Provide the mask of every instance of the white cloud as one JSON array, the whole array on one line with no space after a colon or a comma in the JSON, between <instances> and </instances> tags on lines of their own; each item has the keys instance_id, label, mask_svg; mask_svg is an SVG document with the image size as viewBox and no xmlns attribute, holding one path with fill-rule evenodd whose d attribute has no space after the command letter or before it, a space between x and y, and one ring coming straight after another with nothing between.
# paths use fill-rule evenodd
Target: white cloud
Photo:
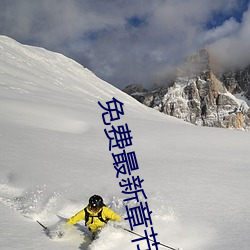
<instances>
[{"instance_id":1,"label":"white cloud","mask_svg":"<svg viewBox=\"0 0 250 250\"><path fill-rule=\"evenodd\" d=\"M250 48L250 9L246 12L245 12L241 23L239 23L237 28L231 33L221 39L216 40L215 42L211 44L210 48L214 55L216 55L216 59L218 63L225 64L225 66L247 66L250 62L250 58L249 54Z\"/></svg>"},{"instance_id":2,"label":"white cloud","mask_svg":"<svg viewBox=\"0 0 250 250\"><path fill-rule=\"evenodd\" d=\"M240 27L240 25L233 17L228 20L227 20L220 26L216 26L218 27L209 30L205 30L203 34L201 34L200 39L200 43L203 44L210 44L214 42L229 36L232 36L232 34L236 34Z\"/></svg>"},{"instance_id":3,"label":"white cloud","mask_svg":"<svg viewBox=\"0 0 250 250\"><path fill-rule=\"evenodd\" d=\"M1 0L0 5L0 33L8 35L22 42L29 42L53 50L61 52L79 61L101 77L118 86L122 87L133 82L138 82L149 84L155 81L154 77L163 74L166 68L171 67L187 56L199 49L212 43L214 48L221 50L221 46L234 46L239 38L246 49L247 45L243 42L249 38L249 27L247 14L245 14L244 20L241 24L232 18L226 21L220 26L208 31L204 28L209 20L213 17L213 13L221 11L228 16L240 2L236 0L200 0L182 0L178 1L172 0L136 0L130 1L118 0L114 1L110 0L74 0L70 1L60 0L32 1L33 0L13 1ZM137 17L145 24L138 27L131 25L131 17ZM231 34L238 34L237 38Z\"/></svg>"}]
</instances>

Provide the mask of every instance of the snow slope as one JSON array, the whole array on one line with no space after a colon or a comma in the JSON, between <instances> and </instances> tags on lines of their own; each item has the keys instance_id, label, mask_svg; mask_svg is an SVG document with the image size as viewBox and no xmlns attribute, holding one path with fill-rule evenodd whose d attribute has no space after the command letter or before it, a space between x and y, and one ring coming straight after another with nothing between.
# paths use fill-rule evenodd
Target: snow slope
<instances>
[{"instance_id":1,"label":"snow slope","mask_svg":"<svg viewBox=\"0 0 250 250\"><path fill-rule=\"evenodd\" d=\"M180 247L186 250L211 250L216 249L225 250L250 250L250 200L250 183L249 150L250 136L248 132L200 127L193 126L143 106L132 98L97 77L91 72L75 62L61 55L39 48L22 45L7 37L0 36L0 202L1 220L0 249L51 249L128 250L136 249L136 244L130 241L136 237L121 229L116 229L110 224L102 232L99 239L91 244L88 238L83 235L83 223L68 230L63 239L51 239L45 235L42 229L35 221L39 220L53 228L56 223L62 223L57 215L67 218L79 211L87 204L89 196L95 193L102 195L107 205L126 218L123 200L126 196L122 194L113 164L113 159L108 147L108 140L104 132L105 126L102 120L103 111L98 104L98 100L104 105L114 97L124 103L124 115L112 125L122 125L127 123L131 130L133 145L127 148L136 153L139 166L138 175L144 179L143 186L152 215L154 229L158 234L157 239L163 243L173 247ZM145 228L139 225L134 231L141 234ZM129 228L127 221L123 221L122 226Z\"/></svg>"}]
</instances>

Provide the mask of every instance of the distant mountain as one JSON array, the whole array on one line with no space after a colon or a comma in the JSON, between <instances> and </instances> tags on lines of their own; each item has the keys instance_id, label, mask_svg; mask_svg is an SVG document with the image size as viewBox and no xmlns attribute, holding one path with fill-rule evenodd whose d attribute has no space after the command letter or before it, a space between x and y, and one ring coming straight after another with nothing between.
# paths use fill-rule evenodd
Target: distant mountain
<instances>
[{"instance_id":1,"label":"distant mountain","mask_svg":"<svg viewBox=\"0 0 250 250\"><path fill-rule=\"evenodd\" d=\"M194 124L204 126L228 128L243 129L249 129L250 125L250 109L247 103L250 103L250 67L242 69L237 69L220 72L213 67L209 53L205 48L195 54L187 58L180 66L177 70L176 78L171 85L154 86L151 90L145 90L141 85L131 85L125 88L124 91L142 103L168 115L173 116Z\"/></svg>"}]
</instances>

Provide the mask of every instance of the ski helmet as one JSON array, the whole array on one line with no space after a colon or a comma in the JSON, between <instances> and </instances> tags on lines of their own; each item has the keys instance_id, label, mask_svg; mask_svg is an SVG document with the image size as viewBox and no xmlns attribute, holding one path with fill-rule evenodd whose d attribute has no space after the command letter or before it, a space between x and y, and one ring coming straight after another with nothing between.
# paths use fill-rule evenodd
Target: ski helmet
<instances>
[{"instance_id":1,"label":"ski helmet","mask_svg":"<svg viewBox=\"0 0 250 250\"><path fill-rule=\"evenodd\" d=\"M99 210L104 205L102 197L98 195L94 195L90 197L89 201L89 205L91 209L95 210Z\"/></svg>"}]
</instances>

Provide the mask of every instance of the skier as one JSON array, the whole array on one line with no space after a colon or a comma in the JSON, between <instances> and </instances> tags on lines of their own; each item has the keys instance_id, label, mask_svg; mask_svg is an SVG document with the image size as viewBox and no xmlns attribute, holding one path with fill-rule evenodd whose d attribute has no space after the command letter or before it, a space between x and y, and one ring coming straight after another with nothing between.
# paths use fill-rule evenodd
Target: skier
<instances>
[{"instance_id":1,"label":"skier","mask_svg":"<svg viewBox=\"0 0 250 250\"><path fill-rule=\"evenodd\" d=\"M89 229L92 233L93 240L96 237L102 227L104 227L106 223L110 220L119 222L122 221L122 218L108 207L106 207L101 196L97 195L94 195L89 198L89 203L86 207L70 218L67 222L67 224L73 225L80 221L81 220L85 220L85 224Z\"/></svg>"}]
</instances>

